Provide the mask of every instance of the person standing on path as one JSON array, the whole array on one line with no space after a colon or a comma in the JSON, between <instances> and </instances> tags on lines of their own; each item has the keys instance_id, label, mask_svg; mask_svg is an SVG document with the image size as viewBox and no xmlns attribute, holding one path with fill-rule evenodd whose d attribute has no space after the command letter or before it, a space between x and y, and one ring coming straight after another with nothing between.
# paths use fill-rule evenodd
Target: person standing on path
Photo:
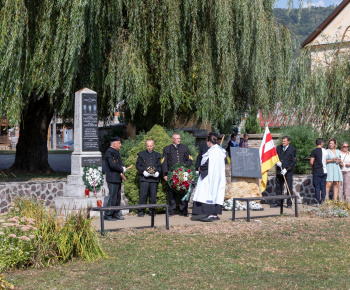
<instances>
[{"instance_id":1,"label":"person standing on path","mask_svg":"<svg viewBox=\"0 0 350 290\"><path fill-rule=\"evenodd\" d=\"M203 156L200 167L200 176L195 191L193 199L193 207L192 214L199 215L207 215L200 221L209 222L219 220L218 214L222 214L222 205L224 201L226 181L225 172L225 163L226 151L219 146L217 137L213 135L209 135L207 138L207 145L209 149Z\"/></svg>"},{"instance_id":2,"label":"person standing on path","mask_svg":"<svg viewBox=\"0 0 350 290\"><path fill-rule=\"evenodd\" d=\"M155 204L156 202L157 191L159 182L159 176L161 169L161 154L154 151L154 141L150 139L146 141L146 150L138 153L138 158L136 164L136 168L140 174L140 187L139 204L146 204L148 196L148 192L150 193L149 204ZM143 217L144 215L143 211L141 208L138 212L138 217ZM155 209L150 209L151 212Z\"/></svg>"},{"instance_id":3,"label":"person standing on path","mask_svg":"<svg viewBox=\"0 0 350 290\"><path fill-rule=\"evenodd\" d=\"M276 150L280 161L275 165L277 165L276 172L276 195L283 195L285 180L285 178L291 195L293 195L293 169L296 163L296 148L290 145L290 136L282 136L282 145L277 146ZM278 200L277 202L271 205L271 207L279 207L284 200ZM287 207L290 208L292 207L292 202L290 197L287 201ZM288 190L287 193L288 196Z\"/></svg>"},{"instance_id":4,"label":"person standing on path","mask_svg":"<svg viewBox=\"0 0 350 290\"><path fill-rule=\"evenodd\" d=\"M328 153L327 158L327 163L326 196L326 200L330 199L329 198L329 192L332 185L333 183L333 200L337 200L338 196L339 182L344 180L342 178L341 168L343 165L341 158L341 154L339 150L337 148L336 150L337 144L337 140L333 138L329 140L329 142L327 152Z\"/></svg>"},{"instance_id":5,"label":"person standing on path","mask_svg":"<svg viewBox=\"0 0 350 290\"><path fill-rule=\"evenodd\" d=\"M348 142L343 142L342 147L341 154L341 158L343 165L342 169L342 173L343 181L339 183L339 200L341 201L345 201L350 202L350 157L349 146Z\"/></svg>"},{"instance_id":6,"label":"person standing on path","mask_svg":"<svg viewBox=\"0 0 350 290\"><path fill-rule=\"evenodd\" d=\"M190 154L188 146L181 144L181 138L179 133L174 133L172 137L173 144L166 146L163 150L162 166L163 176L164 180L168 182L168 172L172 170L174 165L178 163L183 163L191 167L193 158ZM176 198L180 194L170 188L169 186L168 193L168 201L169 215L171 216L175 215L176 207ZM188 201L183 201L181 200L179 204L180 214L182 216L188 216Z\"/></svg>"},{"instance_id":7,"label":"person standing on path","mask_svg":"<svg viewBox=\"0 0 350 290\"><path fill-rule=\"evenodd\" d=\"M316 147L311 153L310 164L313 169L313 183L315 191L315 197L317 201L317 205L321 204L324 202L326 195L326 190L327 168L327 155L328 155L327 151L323 147L325 141L321 138L316 138Z\"/></svg>"},{"instance_id":8,"label":"person standing on path","mask_svg":"<svg viewBox=\"0 0 350 290\"><path fill-rule=\"evenodd\" d=\"M109 196L107 206L120 206L121 198L121 189L122 179L120 174L126 172L126 168L124 167L120 156L119 151L121 147L121 141L119 137L111 137L110 142L110 146L106 152L105 157L105 161L106 181L108 185L109 192ZM106 211L104 217L105 220L115 221L116 220L124 220L124 218L120 216L119 211L115 211Z\"/></svg>"}]
</instances>

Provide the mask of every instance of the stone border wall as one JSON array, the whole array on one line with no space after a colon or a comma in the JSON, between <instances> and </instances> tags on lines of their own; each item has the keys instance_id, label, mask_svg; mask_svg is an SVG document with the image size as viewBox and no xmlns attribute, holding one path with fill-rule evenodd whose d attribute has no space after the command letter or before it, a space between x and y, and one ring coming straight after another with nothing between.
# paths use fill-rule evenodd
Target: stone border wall
<instances>
[{"instance_id":1,"label":"stone border wall","mask_svg":"<svg viewBox=\"0 0 350 290\"><path fill-rule=\"evenodd\" d=\"M293 193L299 196L298 203L313 203L315 200L315 191L314 191L312 175L293 175ZM276 177L274 176L268 176L268 181L266 189L263 193L263 196L270 196L275 195L276 185L276 181L275 183ZM285 191L286 194L287 190L285 186L284 193Z\"/></svg>"},{"instance_id":2,"label":"stone border wall","mask_svg":"<svg viewBox=\"0 0 350 290\"><path fill-rule=\"evenodd\" d=\"M48 206L53 205L54 199L58 196L63 196L64 192L64 187L67 181L38 181L34 182L0 182L0 213L7 212L10 205L10 203L14 201L16 197L24 197L37 199L41 199L45 201L45 205Z\"/></svg>"}]
</instances>

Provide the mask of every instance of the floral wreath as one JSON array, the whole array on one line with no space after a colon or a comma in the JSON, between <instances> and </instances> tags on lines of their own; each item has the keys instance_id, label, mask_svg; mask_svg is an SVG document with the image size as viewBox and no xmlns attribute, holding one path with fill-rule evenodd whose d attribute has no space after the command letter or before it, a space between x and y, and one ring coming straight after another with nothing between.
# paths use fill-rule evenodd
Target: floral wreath
<instances>
[{"instance_id":1,"label":"floral wreath","mask_svg":"<svg viewBox=\"0 0 350 290\"><path fill-rule=\"evenodd\" d=\"M100 189L103 184L104 180L104 177L101 170L99 170L97 166L93 165L89 165L89 166L84 167L83 171L83 175L82 177L84 184L88 187L90 191L95 191Z\"/></svg>"},{"instance_id":2,"label":"floral wreath","mask_svg":"<svg viewBox=\"0 0 350 290\"><path fill-rule=\"evenodd\" d=\"M199 176L195 171L195 167L193 166L189 166L185 164L181 163L178 163L174 165L173 170L168 173L168 183L169 187L178 192L182 194L186 194L183 200L185 199L188 200L191 193L192 188L197 184L197 181Z\"/></svg>"}]
</instances>

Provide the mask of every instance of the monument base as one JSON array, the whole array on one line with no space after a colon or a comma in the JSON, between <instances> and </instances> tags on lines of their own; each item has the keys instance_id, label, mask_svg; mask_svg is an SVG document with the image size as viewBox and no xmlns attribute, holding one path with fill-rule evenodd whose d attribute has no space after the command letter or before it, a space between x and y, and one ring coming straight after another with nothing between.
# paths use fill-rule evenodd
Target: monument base
<instances>
[{"instance_id":1,"label":"monument base","mask_svg":"<svg viewBox=\"0 0 350 290\"><path fill-rule=\"evenodd\" d=\"M262 197L260 183L261 185L261 178L237 177L231 177L231 164L226 164L225 168L226 172L226 181L225 200L233 198L252 197Z\"/></svg>"},{"instance_id":2,"label":"monument base","mask_svg":"<svg viewBox=\"0 0 350 290\"><path fill-rule=\"evenodd\" d=\"M260 179L258 178L232 178L231 182L229 182L226 186L225 195L225 199L248 197L260 197L262 196L260 186Z\"/></svg>"}]
</instances>

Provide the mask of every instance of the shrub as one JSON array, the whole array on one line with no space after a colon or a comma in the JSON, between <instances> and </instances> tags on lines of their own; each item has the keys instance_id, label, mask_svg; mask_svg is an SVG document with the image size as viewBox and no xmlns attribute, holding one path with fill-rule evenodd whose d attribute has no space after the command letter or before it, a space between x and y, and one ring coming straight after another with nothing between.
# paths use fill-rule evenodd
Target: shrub
<instances>
[{"instance_id":1,"label":"shrub","mask_svg":"<svg viewBox=\"0 0 350 290\"><path fill-rule=\"evenodd\" d=\"M246 133L251 134L261 133L261 129L260 124L257 117L257 113L254 113L252 110L248 115L245 121L244 128L242 131L242 133Z\"/></svg>"},{"instance_id":2,"label":"shrub","mask_svg":"<svg viewBox=\"0 0 350 290\"><path fill-rule=\"evenodd\" d=\"M348 131L344 131L340 133L335 135L334 137L329 137L331 138L335 138L337 141L337 148L340 149L341 149L341 147L344 141L348 142L350 145L350 132ZM327 144L327 140L325 140L325 144Z\"/></svg>"},{"instance_id":3,"label":"shrub","mask_svg":"<svg viewBox=\"0 0 350 290\"><path fill-rule=\"evenodd\" d=\"M309 212L321 217L338 217L340 218L345 217L349 217L350 208L350 204L346 201L345 202L329 200L317 208L310 209L308 210Z\"/></svg>"},{"instance_id":4,"label":"shrub","mask_svg":"<svg viewBox=\"0 0 350 290\"><path fill-rule=\"evenodd\" d=\"M0 289L14 289L14 285L5 280L4 276L0 274Z\"/></svg>"},{"instance_id":5,"label":"shrub","mask_svg":"<svg viewBox=\"0 0 350 290\"><path fill-rule=\"evenodd\" d=\"M295 126L293 127L289 127L283 129L280 135L279 144L283 143L282 142L282 137L286 135L290 137L290 144L296 148L297 161L294 169L294 173L299 174L307 174L311 173L311 168L309 163L310 161L310 156L312 149L316 148L315 141L319 136L319 133L315 132L311 126Z\"/></svg>"},{"instance_id":6,"label":"shrub","mask_svg":"<svg viewBox=\"0 0 350 290\"><path fill-rule=\"evenodd\" d=\"M48 210L41 201L26 199L16 199L10 212L7 217L2 219L0 223L0 272L13 268L23 268L31 266L39 267L48 265L58 262L65 262L73 258L81 258L85 260L93 260L99 258L106 257L98 242L97 235L91 224L92 220L86 218L86 214L81 212L73 212L66 217L60 216L55 209Z\"/></svg>"},{"instance_id":7,"label":"shrub","mask_svg":"<svg viewBox=\"0 0 350 290\"><path fill-rule=\"evenodd\" d=\"M129 156L128 152L133 148L136 146L138 146L143 140L145 136L145 132L141 132L133 138L129 138L123 141L122 142L122 146L120 150L119 151L121 158L123 162L127 160Z\"/></svg>"},{"instance_id":8,"label":"shrub","mask_svg":"<svg viewBox=\"0 0 350 290\"><path fill-rule=\"evenodd\" d=\"M144 136L141 142L136 146L129 150L128 155L129 156L125 162L126 166L132 164L135 166L126 173L127 181L124 182L124 192L129 201L129 204L138 204L139 198L139 189L140 185L139 178L139 174L136 168L137 154L142 151L146 150L145 143L146 139L153 139L155 144L154 150L162 155L164 146L171 144L172 140L162 127L158 125L154 125L152 129ZM159 184L157 194L157 204L166 204L167 200L166 195L168 188L166 183L161 177L161 181Z\"/></svg>"}]
</instances>

